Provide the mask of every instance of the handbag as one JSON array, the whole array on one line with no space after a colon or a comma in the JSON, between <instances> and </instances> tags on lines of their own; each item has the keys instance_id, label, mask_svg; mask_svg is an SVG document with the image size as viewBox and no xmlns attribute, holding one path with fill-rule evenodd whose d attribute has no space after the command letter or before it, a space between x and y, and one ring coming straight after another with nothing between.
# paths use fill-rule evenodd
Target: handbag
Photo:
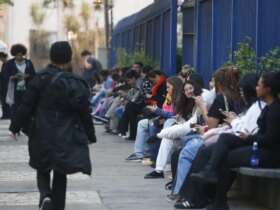
<instances>
[{"instance_id":1,"label":"handbag","mask_svg":"<svg viewBox=\"0 0 280 210\"><path fill-rule=\"evenodd\" d=\"M10 78L8 84L8 88L5 100L8 105L11 106L14 104L14 97L15 85L14 81Z\"/></svg>"}]
</instances>

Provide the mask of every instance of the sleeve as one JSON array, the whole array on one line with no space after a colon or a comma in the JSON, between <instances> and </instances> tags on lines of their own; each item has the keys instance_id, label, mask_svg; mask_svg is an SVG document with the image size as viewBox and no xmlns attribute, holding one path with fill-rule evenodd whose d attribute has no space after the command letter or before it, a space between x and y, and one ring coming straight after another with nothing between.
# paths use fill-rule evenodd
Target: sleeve
<instances>
[{"instance_id":1,"label":"sleeve","mask_svg":"<svg viewBox=\"0 0 280 210\"><path fill-rule=\"evenodd\" d=\"M159 89L156 95L153 97L151 98L154 99L156 102L157 100L157 104L160 108L162 106L165 100L166 92L166 85L162 85Z\"/></svg>"},{"instance_id":2,"label":"sleeve","mask_svg":"<svg viewBox=\"0 0 280 210\"><path fill-rule=\"evenodd\" d=\"M87 135L90 143L95 143L96 141L95 130L92 119L91 114L90 103L89 101L90 93L88 89L86 84L83 85L85 86L83 86L78 89L76 89L77 92L81 92L81 90L83 94L76 94L80 96L78 97L72 97L72 100L70 104L69 102L69 106L71 104L73 109L78 110L81 121ZM70 90L69 97L72 95L73 95Z\"/></svg>"},{"instance_id":3,"label":"sleeve","mask_svg":"<svg viewBox=\"0 0 280 210\"><path fill-rule=\"evenodd\" d=\"M277 107L272 107L271 110L268 111L267 114L265 121L265 132L261 133L261 131L254 135L249 137L248 140L250 142L258 141L260 147L270 148L274 148L276 146L280 146L279 135L280 137L279 121L280 123L280 114L279 109L280 107L279 106Z\"/></svg>"},{"instance_id":4,"label":"sleeve","mask_svg":"<svg viewBox=\"0 0 280 210\"><path fill-rule=\"evenodd\" d=\"M225 117L222 114L219 109L225 110L225 106L224 102L223 97L222 95L218 95L211 106L208 112L208 117L212 117L217 119L221 122L223 121Z\"/></svg>"},{"instance_id":5,"label":"sleeve","mask_svg":"<svg viewBox=\"0 0 280 210\"><path fill-rule=\"evenodd\" d=\"M186 122L182 124L173 125L173 126L166 128L162 129L160 133L157 136L160 138L175 139L180 138L187 135L192 131L191 126L192 123L196 121L196 117L192 117L191 119Z\"/></svg>"},{"instance_id":6,"label":"sleeve","mask_svg":"<svg viewBox=\"0 0 280 210\"><path fill-rule=\"evenodd\" d=\"M18 133L19 132L21 128L26 127L27 124L29 124L30 120L34 113L35 108L37 104L39 98L40 92L44 84L44 80L43 82L39 75L37 76L30 82L25 94L22 100L22 102L18 109L14 118L11 122L9 130L14 133Z\"/></svg>"},{"instance_id":7,"label":"sleeve","mask_svg":"<svg viewBox=\"0 0 280 210\"><path fill-rule=\"evenodd\" d=\"M82 107L83 107L80 111L80 116L82 123L84 127L90 143L95 143L97 142L96 138L94 125L92 119L90 112L90 105L89 101L85 101Z\"/></svg>"},{"instance_id":8,"label":"sleeve","mask_svg":"<svg viewBox=\"0 0 280 210\"><path fill-rule=\"evenodd\" d=\"M174 113L172 112L166 112L159 108L158 107L155 111L155 114L158 116L160 116L167 119L168 118L170 118L174 116Z\"/></svg>"}]
</instances>

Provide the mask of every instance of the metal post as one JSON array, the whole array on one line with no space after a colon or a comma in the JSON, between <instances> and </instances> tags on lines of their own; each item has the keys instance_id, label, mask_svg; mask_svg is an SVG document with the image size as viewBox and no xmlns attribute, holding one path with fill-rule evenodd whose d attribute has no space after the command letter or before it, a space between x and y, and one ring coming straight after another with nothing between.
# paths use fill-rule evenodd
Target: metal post
<instances>
[{"instance_id":1,"label":"metal post","mask_svg":"<svg viewBox=\"0 0 280 210\"><path fill-rule=\"evenodd\" d=\"M107 57L106 67L110 66L108 65L109 61L109 20L108 11L109 9L108 4L108 0L104 0L104 8L105 24L105 33L106 41L105 39L106 49L106 59Z\"/></svg>"},{"instance_id":2,"label":"metal post","mask_svg":"<svg viewBox=\"0 0 280 210\"><path fill-rule=\"evenodd\" d=\"M170 63L168 71L168 75L171 75L176 74L176 69L177 45L177 0L171 0L171 31L170 48Z\"/></svg>"}]
</instances>

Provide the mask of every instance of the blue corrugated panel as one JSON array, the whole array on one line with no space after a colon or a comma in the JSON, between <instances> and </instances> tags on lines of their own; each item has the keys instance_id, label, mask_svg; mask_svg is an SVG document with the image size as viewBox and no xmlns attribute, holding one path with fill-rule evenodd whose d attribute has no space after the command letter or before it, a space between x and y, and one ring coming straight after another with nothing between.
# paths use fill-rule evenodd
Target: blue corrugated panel
<instances>
[{"instance_id":1,"label":"blue corrugated panel","mask_svg":"<svg viewBox=\"0 0 280 210\"><path fill-rule=\"evenodd\" d=\"M237 47L237 43L240 42L244 41L246 37L251 37L252 39L252 43L253 47L255 47L256 35L256 4L257 0L234 0L234 8L233 15L234 19L233 34L233 48L236 49Z\"/></svg>"},{"instance_id":2,"label":"blue corrugated panel","mask_svg":"<svg viewBox=\"0 0 280 210\"><path fill-rule=\"evenodd\" d=\"M161 31L161 27L160 22L161 24L160 18L159 16L154 19L154 31L153 38L154 36L153 48L153 57L154 57L156 61L160 61L161 42L161 35L162 37Z\"/></svg>"},{"instance_id":3,"label":"blue corrugated panel","mask_svg":"<svg viewBox=\"0 0 280 210\"><path fill-rule=\"evenodd\" d=\"M280 0L267 0L263 1L259 1L259 16L258 18L259 22L258 26L259 30L258 32L259 42L258 50L259 56L263 55L273 48L278 47L276 46L280 47L280 14L279 16L280 8Z\"/></svg>"},{"instance_id":4,"label":"blue corrugated panel","mask_svg":"<svg viewBox=\"0 0 280 210\"><path fill-rule=\"evenodd\" d=\"M212 69L215 69L214 70L218 68L230 59L231 49L232 44L231 43L231 36L232 32L231 28L232 16L232 7L231 0L214 0L214 9L213 13L214 17L213 30L213 64Z\"/></svg>"},{"instance_id":5,"label":"blue corrugated panel","mask_svg":"<svg viewBox=\"0 0 280 210\"><path fill-rule=\"evenodd\" d=\"M172 73L170 69L169 70L170 58L170 30L171 32L170 23L170 11L169 11L165 13L163 17L163 24L162 45L162 50L161 48L162 54L162 58L161 56L162 61L161 70L167 74L167 75L171 75Z\"/></svg>"},{"instance_id":6,"label":"blue corrugated panel","mask_svg":"<svg viewBox=\"0 0 280 210\"><path fill-rule=\"evenodd\" d=\"M212 0L207 0L199 3L199 9L198 13L199 18L198 23L198 45L197 68L198 72L204 77L205 81L207 81L211 78L212 74Z\"/></svg>"},{"instance_id":7,"label":"blue corrugated panel","mask_svg":"<svg viewBox=\"0 0 280 210\"><path fill-rule=\"evenodd\" d=\"M188 64L194 66L194 54L195 34L195 8L193 7L187 7L189 8L185 8L183 12L183 62L184 64Z\"/></svg>"},{"instance_id":8,"label":"blue corrugated panel","mask_svg":"<svg viewBox=\"0 0 280 210\"><path fill-rule=\"evenodd\" d=\"M147 30L146 45L145 50L146 48L146 54L152 58L154 58L153 55L153 44L154 40L153 37L154 39L153 32L154 34L153 26L153 22L152 20L148 22L147 25Z\"/></svg>"}]
</instances>

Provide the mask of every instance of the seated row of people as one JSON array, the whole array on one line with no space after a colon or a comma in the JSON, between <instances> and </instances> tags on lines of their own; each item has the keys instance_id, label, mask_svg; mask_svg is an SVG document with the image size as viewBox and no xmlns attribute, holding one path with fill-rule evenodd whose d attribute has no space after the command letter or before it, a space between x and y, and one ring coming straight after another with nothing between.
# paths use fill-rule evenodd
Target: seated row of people
<instances>
[{"instance_id":1,"label":"seated row of people","mask_svg":"<svg viewBox=\"0 0 280 210\"><path fill-rule=\"evenodd\" d=\"M278 143L277 139L280 134L277 124L280 120L279 101L280 83L280 73L271 72L264 74L259 78L256 74L245 75L241 80L239 70L234 66L224 66L215 72L213 76L215 87L216 96L205 90L203 95L202 87L197 74L192 74L184 83L176 76L167 79L167 96L163 107L151 106L146 107L155 115L140 120L138 124L134 151L126 160L131 161L141 161L148 156L155 164L155 169L144 178L163 178L165 168L171 158L172 176L173 180L167 186L172 190L167 199L175 201L175 207L180 209L201 208L208 206L207 210L225 210L229 209L227 202L226 195L233 182L235 175L230 169L242 166L251 166L252 144L259 145L259 167L278 167L280 161L277 155Z\"/></svg>"}]
</instances>

